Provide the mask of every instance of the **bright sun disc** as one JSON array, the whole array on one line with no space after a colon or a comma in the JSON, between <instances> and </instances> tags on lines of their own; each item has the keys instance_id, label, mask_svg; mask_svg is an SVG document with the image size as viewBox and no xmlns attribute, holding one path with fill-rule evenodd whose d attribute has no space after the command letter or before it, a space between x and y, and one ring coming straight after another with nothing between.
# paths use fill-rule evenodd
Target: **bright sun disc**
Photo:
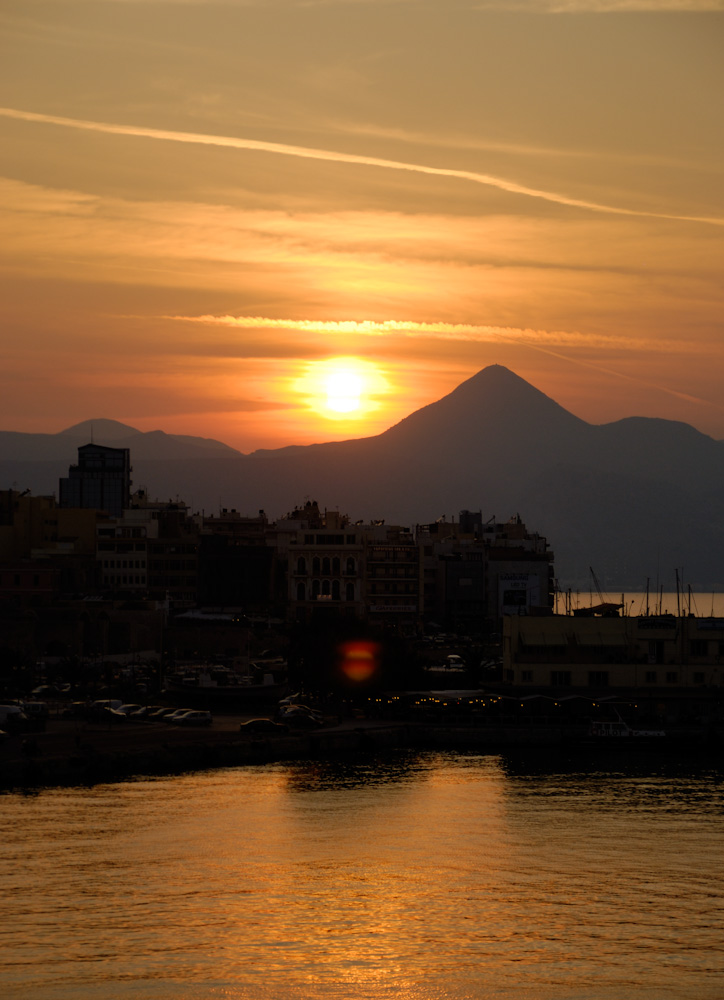
<instances>
[{"instance_id":1,"label":"bright sun disc","mask_svg":"<svg viewBox=\"0 0 724 1000\"><path fill-rule=\"evenodd\" d=\"M374 362L352 356L338 356L308 362L293 386L294 391L302 397L307 407L326 420L357 427L380 408L380 400L390 393L390 387L385 374Z\"/></svg>"},{"instance_id":2,"label":"bright sun disc","mask_svg":"<svg viewBox=\"0 0 724 1000\"><path fill-rule=\"evenodd\" d=\"M360 376L350 371L337 371L329 374L326 380L327 404L328 408L336 412L347 413L357 410L360 406L363 384Z\"/></svg>"}]
</instances>

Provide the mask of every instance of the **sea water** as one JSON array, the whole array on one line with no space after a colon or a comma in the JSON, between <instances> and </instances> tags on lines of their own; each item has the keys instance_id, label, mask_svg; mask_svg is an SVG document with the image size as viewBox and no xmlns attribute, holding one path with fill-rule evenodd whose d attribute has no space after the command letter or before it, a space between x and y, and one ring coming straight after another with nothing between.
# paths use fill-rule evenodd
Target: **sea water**
<instances>
[{"instance_id":1,"label":"sea water","mask_svg":"<svg viewBox=\"0 0 724 1000\"><path fill-rule=\"evenodd\" d=\"M686 763L666 757L535 758L446 752L406 753L255 766L0 798L0 978L2 997L47 1000L126 998L242 1000L349 998L413 998L417 1000L464 1000L468 998L716 1000L724 995L724 788L721 768L701 759Z\"/></svg>"}]
</instances>

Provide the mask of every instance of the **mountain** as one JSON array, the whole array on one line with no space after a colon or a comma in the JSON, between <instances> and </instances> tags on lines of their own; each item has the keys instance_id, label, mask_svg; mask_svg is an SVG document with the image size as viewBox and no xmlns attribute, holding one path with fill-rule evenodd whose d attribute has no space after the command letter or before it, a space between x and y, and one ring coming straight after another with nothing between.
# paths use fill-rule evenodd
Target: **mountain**
<instances>
[{"instance_id":1,"label":"mountain","mask_svg":"<svg viewBox=\"0 0 724 1000\"><path fill-rule=\"evenodd\" d=\"M53 436L0 432L0 484L50 494L75 458L77 445L89 441L91 424L95 442L130 448L136 486L146 486L151 496L184 498L195 510L216 511L220 505L253 514L262 507L274 519L310 497L331 509L338 508L356 520L384 517L388 523L414 524L457 515L463 507L503 520L518 512L531 530L545 534L556 554L556 574L563 585L589 587L591 565L605 586L617 590L645 588L647 576L673 590L676 567L696 590L724 586L724 445L680 422L634 417L599 426L587 424L508 369L494 364L480 371L442 399L420 409L376 437L259 451L244 455L216 441L154 432L143 433L115 421L91 420Z\"/></svg>"}]
</instances>

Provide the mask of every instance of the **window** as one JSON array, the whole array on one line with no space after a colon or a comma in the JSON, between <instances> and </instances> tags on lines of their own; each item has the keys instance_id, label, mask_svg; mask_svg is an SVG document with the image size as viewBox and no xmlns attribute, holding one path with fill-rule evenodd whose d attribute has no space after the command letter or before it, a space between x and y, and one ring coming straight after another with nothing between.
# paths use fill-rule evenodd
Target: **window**
<instances>
[{"instance_id":1,"label":"window","mask_svg":"<svg viewBox=\"0 0 724 1000\"><path fill-rule=\"evenodd\" d=\"M340 558L336 556L332 560L332 575L337 576L340 574Z\"/></svg>"},{"instance_id":2,"label":"window","mask_svg":"<svg viewBox=\"0 0 724 1000\"><path fill-rule=\"evenodd\" d=\"M330 596L330 581L325 579L322 583L322 596Z\"/></svg>"},{"instance_id":3,"label":"window","mask_svg":"<svg viewBox=\"0 0 724 1000\"><path fill-rule=\"evenodd\" d=\"M588 682L589 686L601 687L608 686L609 675L607 671L589 671L588 676Z\"/></svg>"},{"instance_id":4,"label":"window","mask_svg":"<svg viewBox=\"0 0 724 1000\"><path fill-rule=\"evenodd\" d=\"M666 683L678 683L678 673L675 671L666 671Z\"/></svg>"},{"instance_id":5,"label":"window","mask_svg":"<svg viewBox=\"0 0 724 1000\"><path fill-rule=\"evenodd\" d=\"M346 583L346 601L354 601L355 597L354 588L354 583Z\"/></svg>"},{"instance_id":6,"label":"window","mask_svg":"<svg viewBox=\"0 0 724 1000\"><path fill-rule=\"evenodd\" d=\"M314 600L319 596L320 590L320 585L319 580L314 579L312 583L312 596Z\"/></svg>"},{"instance_id":7,"label":"window","mask_svg":"<svg viewBox=\"0 0 724 1000\"><path fill-rule=\"evenodd\" d=\"M312 561L312 573L317 576L320 572L320 560L318 556L315 556Z\"/></svg>"},{"instance_id":8,"label":"window","mask_svg":"<svg viewBox=\"0 0 724 1000\"><path fill-rule=\"evenodd\" d=\"M690 640L690 652L692 656L703 657L707 655L708 651L708 641L700 639Z\"/></svg>"},{"instance_id":9,"label":"window","mask_svg":"<svg viewBox=\"0 0 724 1000\"><path fill-rule=\"evenodd\" d=\"M340 601L340 584L339 580L332 580L332 599L336 601Z\"/></svg>"},{"instance_id":10,"label":"window","mask_svg":"<svg viewBox=\"0 0 724 1000\"><path fill-rule=\"evenodd\" d=\"M297 601L305 601L305 587L303 583L299 582L297 585L296 593L296 597Z\"/></svg>"},{"instance_id":11,"label":"window","mask_svg":"<svg viewBox=\"0 0 724 1000\"><path fill-rule=\"evenodd\" d=\"M298 574L306 574L306 560L304 556L300 556L297 561L297 570L296 570Z\"/></svg>"},{"instance_id":12,"label":"window","mask_svg":"<svg viewBox=\"0 0 724 1000\"><path fill-rule=\"evenodd\" d=\"M551 686L571 686L571 671L551 671Z\"/></svg>"},{"instance_id":13,"label":"window","mask_svg":"<svg viewBox=\"0 0 724 1000\"><path fill-rule=\"evenodd\" d=\"M527 683L533 683L533 670L523 670L521 676L522 682Z\"/></svg>"},{"instance_id":14,"label":"window","mask_svg":"<svg viewBox=\"0 0 724 1000\"><path fill-rule=\"evenodd\" d=\"M650 684L655 684L657 680L657 671L645 671L645 683Z\"/></svg>"},{"instance_id":15,"label":"window","mask_svg":"<svg viewBox=\"0 0 724 1000\"><path fill-rule=\"evenodd\" d=\"M351 556L347 557L346 564L346 575L355 575L355 559Z\"/></svg>"},{"instance_id":16,"label":"window","mask_svg":"<svg viewBox=\"0 0 724 1000\"><path fill-rule=\"evenodd\" d=\"M326 576L330 576L330 567L331 565L329 556L322 559L322 574Z\"/></svg>"},{"instance_id":17,"label":"window","mask_svg":"<svg viewBox=\"0 0 724 1000\"><path fill-rule=\"evenodd\" d=\"M698 671L693 673L693 682L696 684L705 684L705 676L704 672Z\"/></svg>"}]
</instances>

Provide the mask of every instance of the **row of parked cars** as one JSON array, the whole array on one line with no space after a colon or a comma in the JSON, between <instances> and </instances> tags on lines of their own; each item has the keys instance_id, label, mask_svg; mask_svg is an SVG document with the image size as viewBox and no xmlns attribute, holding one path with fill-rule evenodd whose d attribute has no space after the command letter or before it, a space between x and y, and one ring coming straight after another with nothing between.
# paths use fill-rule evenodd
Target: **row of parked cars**
<instances>
[{"instance_id":1,"label":"row of parked cars","mask_svg":"<svg viewBox=\"0 0 724 1000\"><path fill-rule=\"evenodd\" d=\"M295 695L290 699L286 699L280 703L276 720L265 718L252 719L241 723L239 729L242 734L249 735L269 736L282 735L292 730L305 729L315 729L325 725L325 719L322 713L306 705L294 701Z\"/></svg>"},{"instance_id":2,"label":"row of parked cars","mask_svg":"<svg viewBox=\"0 0 724 1000\"><path fill-rule=\"evenodd\" d=\"M123 702L116 699L99 699L90 704L83 702L75 702L68 706L62 714L67 718L81 718L91 721L100 721L124 723L129 722L163 721L170 724L189 725L209 725L213 722L211 712L201 710L154 705L148 706Z\"/></svg>"}]
</instances>

